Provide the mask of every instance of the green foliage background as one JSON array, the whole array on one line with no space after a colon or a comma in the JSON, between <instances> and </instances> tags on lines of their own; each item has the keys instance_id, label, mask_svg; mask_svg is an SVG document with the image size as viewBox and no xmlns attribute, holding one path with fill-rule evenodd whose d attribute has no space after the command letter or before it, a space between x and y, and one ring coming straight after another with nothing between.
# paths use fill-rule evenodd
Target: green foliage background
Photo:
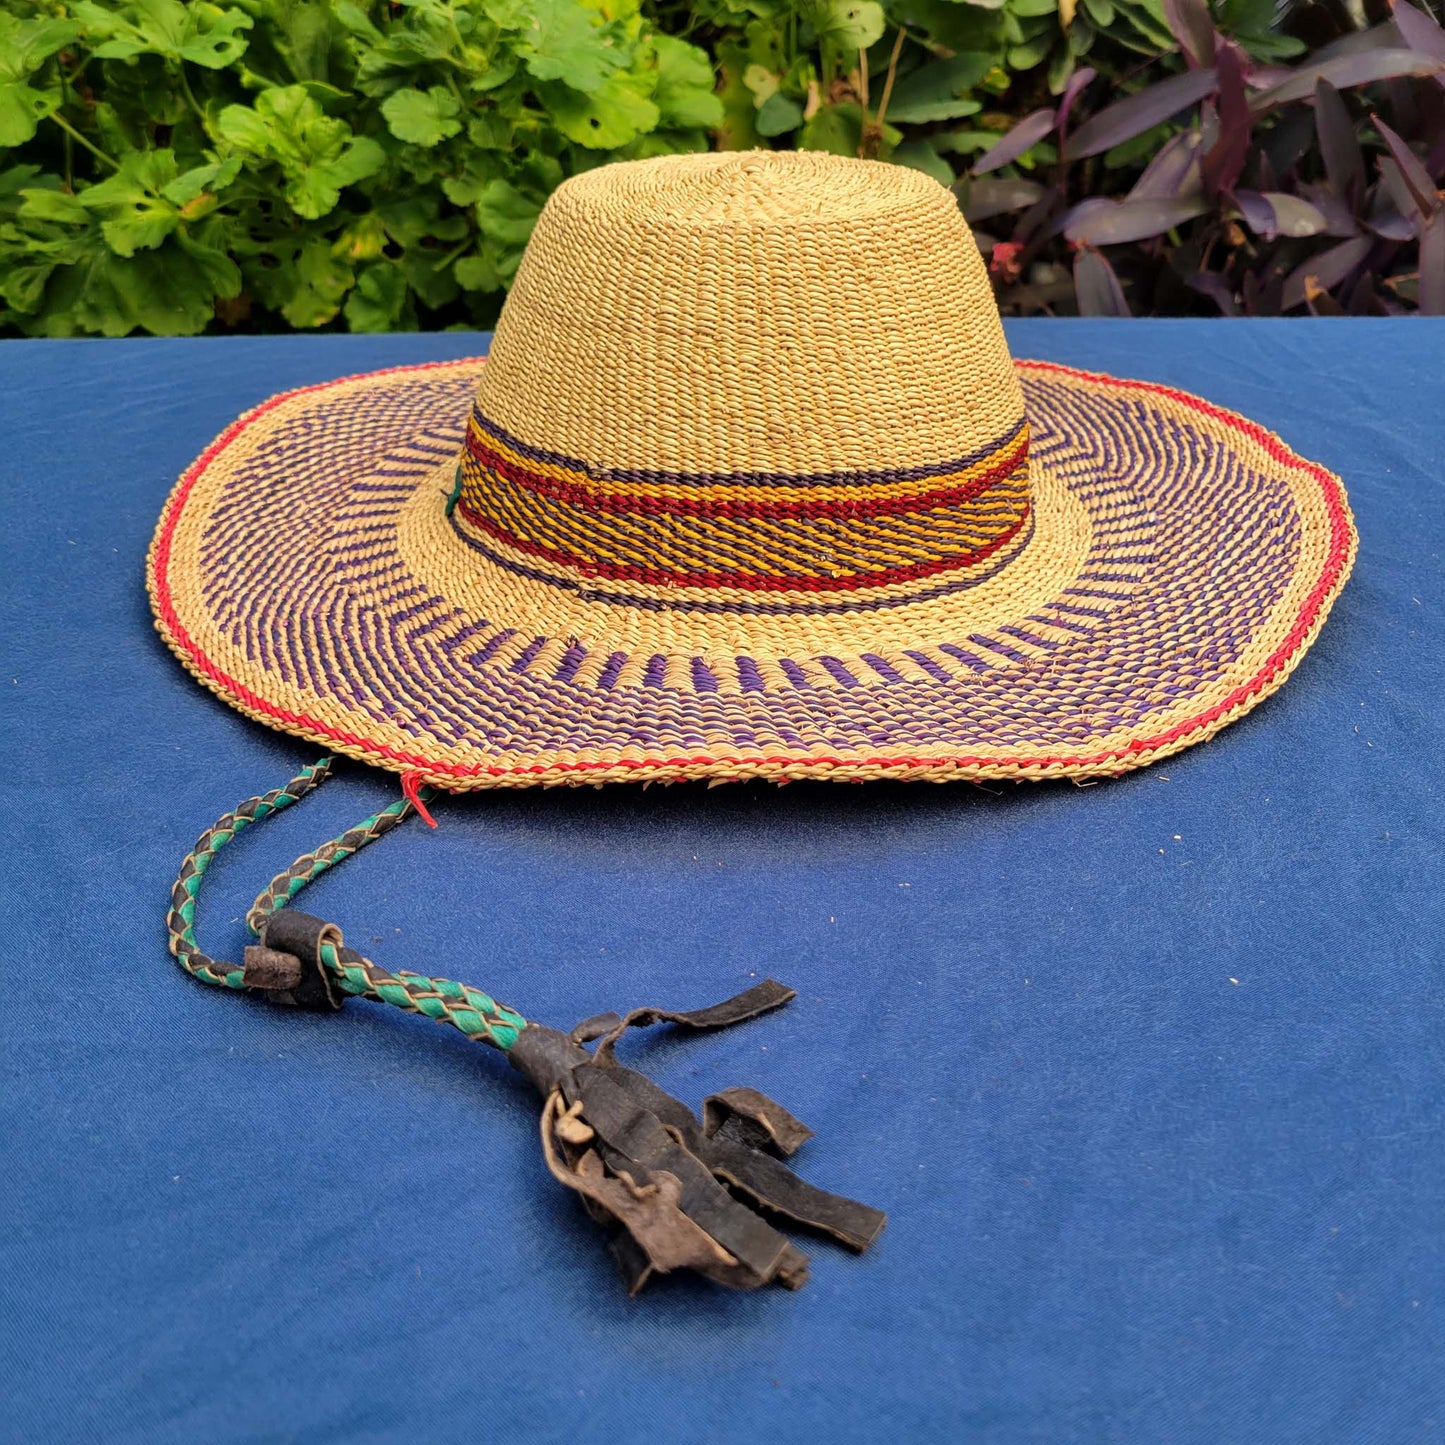
<instances>
[{"instance_id":1,"label":"green foliage background","mask_svg":"<svg viewBox=\"0 0 1445 1445\"><path fill-rule=\"evenodd\" d=\"M72 4L4 0L0 13L0 334L52 336L335 328L363 331L490 325L545 197L566 176L611 160L717 147L799 146L892 159L952 183L1025 112L1061 94L1086 55L1099 88L1178 72L1185 65L1160 0L886 0L758 0L73 0ZM1274 0L1219 0L1212 19L1254 63L1287 62L1306 46L1274 28ZM1107 152L1092 171L1099 194L1120 192L1174 128L1160 123ZM1059 158L1044 137L1007 168L1019 179Z\"/></svg>"}]
</instances>

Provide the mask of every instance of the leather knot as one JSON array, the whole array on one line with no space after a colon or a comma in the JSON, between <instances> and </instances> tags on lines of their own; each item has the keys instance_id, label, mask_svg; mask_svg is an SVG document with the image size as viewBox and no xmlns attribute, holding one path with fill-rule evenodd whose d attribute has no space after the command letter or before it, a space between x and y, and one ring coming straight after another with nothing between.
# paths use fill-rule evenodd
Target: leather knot
<instances>
[{"instance_id":1,"label":"leather knot","mask_svg":"<svg viewBox=\"0 0 1445 1445\"><path fill-rule=\"evenodd\" d=\"M243 980L246 986L265 991L270 998L281 1004L314 1010L331 1011L341 1007L345 997L323 962L320 951L324 945L340 950L344 942L341 930L335 925L294 909L284 908L271 915L262 928L260 944L245 948Z\"/></svg>"}]
</instances>

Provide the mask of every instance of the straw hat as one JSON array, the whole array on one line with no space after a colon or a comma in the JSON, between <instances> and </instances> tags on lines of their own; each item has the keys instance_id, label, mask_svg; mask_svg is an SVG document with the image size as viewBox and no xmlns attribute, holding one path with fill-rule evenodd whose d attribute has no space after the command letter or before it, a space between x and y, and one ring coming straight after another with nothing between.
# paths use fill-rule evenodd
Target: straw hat
<instances>
[{"instance_id":1,"label":"straw hat","mask_svg":"<svg viewBox=\"0 0 1445 1445\"><path fill-rule=\"evenodd\" d=\"M1121 773L1203 740L1278 689L1315 637L1350 569L1357 541L1341 482L1250 421L1171 388L1010 359L978 250L948 191L910 169L813 153L674 156L602 167L563 184L542 211L487 359L378 372L279 395L237 420L183 476L167 503L150 553L149 584L161 634L199 680L254 719L446 790L637 779L1057 777Z\"/></svg>"}]
</instances>

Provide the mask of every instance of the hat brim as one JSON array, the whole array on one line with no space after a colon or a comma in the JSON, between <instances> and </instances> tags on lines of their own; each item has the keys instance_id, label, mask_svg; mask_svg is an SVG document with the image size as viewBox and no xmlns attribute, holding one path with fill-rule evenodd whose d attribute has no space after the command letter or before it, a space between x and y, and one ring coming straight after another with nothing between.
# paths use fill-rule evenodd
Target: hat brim
<instances>
[{"instance_id":1,"label":"hat brim","mask_svg":"<svg viewBox=\"0 0 1445 1445\"><path fill-rule=\"evenodd\" d=\"M1316 637L1354 561L1356 532L1340 480L1249 420L1181 391L1037 362L1018 362L1031 430L1034 489L1029 526L992 573L897 606L881 593L756 624L746 612L708 610L686 596L631 605L469 548L444 508L482 359L373 373L286 393L242 416L183 474L167 502L151 548L147 579L160 632L195 678L250 717L338 752L446 789L701 778L1040 778L1120 774L1204 740L1276 691Z\"/></svg>"}]
</instances>

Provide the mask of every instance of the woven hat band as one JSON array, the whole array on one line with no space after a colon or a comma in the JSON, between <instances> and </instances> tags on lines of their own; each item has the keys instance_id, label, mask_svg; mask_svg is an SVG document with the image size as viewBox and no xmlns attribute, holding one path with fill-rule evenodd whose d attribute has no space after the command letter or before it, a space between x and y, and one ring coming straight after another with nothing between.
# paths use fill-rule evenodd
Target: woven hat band
<instances>
[{"instance_id":1,"label":"woven hat band","mask_svg":"<svg viewBox=\"0 0 1445 1445\"><path fill-rule=\"evenodd\" d=\"M675 473L633 468L601 468L525 443L475 409L469 422L453 525L484 553L499 547L540 564L543 580L553 570L563 579L587 578L668 588L728 588L750 593L858 591L957 573L984 563L1020 533L1029 512L1028 429L1022 417L986 447L951 461L898 469L794 475L775 472Z\"/></svg>"}]
</instances>

